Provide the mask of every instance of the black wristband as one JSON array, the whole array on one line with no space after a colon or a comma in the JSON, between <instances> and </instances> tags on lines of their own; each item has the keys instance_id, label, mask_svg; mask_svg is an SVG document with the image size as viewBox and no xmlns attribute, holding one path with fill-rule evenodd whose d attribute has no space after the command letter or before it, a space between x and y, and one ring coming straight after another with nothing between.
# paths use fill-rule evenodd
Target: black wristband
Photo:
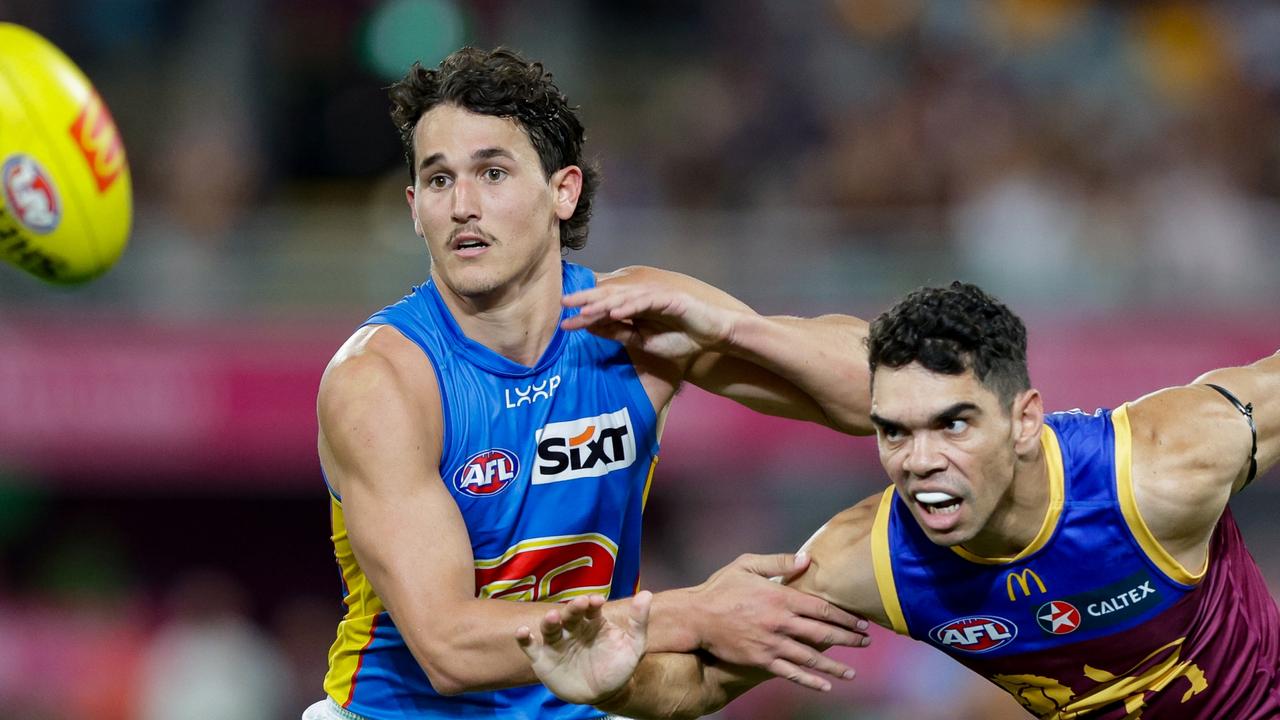
<instances>
[{"instance_id":1,"label":"black wristband","mask_svg":"<svg viewBox=\"0 0 1280 720\"><path fill-rule=\"evenodd\" d=\"M1250 455L1250 469L1242 489L1252 482L1256 475L1257 469L1256 453L1257 447L1257 433L1256 426L1253 416L1253 408L1252 403L1244 404L1232 393L1219 385L1208 383L1207 386L1217 391L1233 404L1235 408L1246 417L1252 436L1252 445Z\"/></svg>"}]
</instances>

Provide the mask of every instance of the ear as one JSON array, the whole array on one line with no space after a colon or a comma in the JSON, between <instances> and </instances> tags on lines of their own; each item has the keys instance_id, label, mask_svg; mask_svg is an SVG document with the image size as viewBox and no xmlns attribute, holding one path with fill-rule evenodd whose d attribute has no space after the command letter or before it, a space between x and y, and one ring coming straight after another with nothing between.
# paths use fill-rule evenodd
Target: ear
<instances>
[{"instance_id":1,"label":"ear","mask_svg":"<svg viewBox=\"0 0 1280 720\"><path fill-rule=\"evenodd\" d=\"M550 179L550 185L554 194L553 199L556 216L563 222L568 220L574 215L583 184L583 175L581 169L573 164L554 172Z\"/></svg>"},{"instance_id":2,"label":"ear","mask_svg":"<svg viewBox=\"0 0 1280 720\"><path fill-rule=\"evenodd\" d=\"M415 232L420 237L426 238L420 224L415 202L416 194L416 189L414 185L410 185L405 188L405 197L410 210L412 220Z\"/></svg>"},{"instance_id":3,"label":"ear","mask_svg":"<svg viewBox=\"0 0 1280 720\"><path fill-rule=\"evenodd\" d=\"M1015 399L1011 411L1012 431L1016 454L1021 457L1029 457L1038 450L1044 419L1043 399L1038 390L1030 389L1019 394Z\"/></svg>"}]
</instances>

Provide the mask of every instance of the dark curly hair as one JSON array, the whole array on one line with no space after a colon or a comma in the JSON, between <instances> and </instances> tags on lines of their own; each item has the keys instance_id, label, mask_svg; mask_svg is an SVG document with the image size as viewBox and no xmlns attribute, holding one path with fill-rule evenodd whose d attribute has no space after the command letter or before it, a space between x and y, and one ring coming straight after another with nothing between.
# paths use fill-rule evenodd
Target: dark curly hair
<instances>
[{"instance_id":1,"label":"dark curly hair","mask_svg":"<svg viewBox=\"0 0 1280 720\"><path fill-rule=\"evenodd\" d=\"M999 396L1006 405L1011 404L1016 394L1030 388L1026 357L1026 331L1023 322L1003 304L976 286L957 281L945 288L922 288L914 291L872 322L867 343L871 373L880 365L897 369L915 361L932 372L956 375L972 370L976 378Z\"/></svg>"},{"instance_id":2,"label":"dark curly hair","mask_svg":"<svg viewBox=\"0 0 1280 720\"><path fill-rule=\"evenodd\" d=\"M474 113L513 119L524 129L537 153L545 179L568 165L579 165L584 177L574 216L560 224L560 247L577 250L585 246L593 197L598 181L598 169L582 157L584 129L574 110L540 63L529 62L512 50L500 48L488 52L468 47L452 53L434 69L427 69L415 62L404 77L388 89L392 104L391 117L399 132L405 151L411 182L416 178L416 161L413 142L414 128L423 115L441 104L452 104Z\"/></svg>"}]
</instances>

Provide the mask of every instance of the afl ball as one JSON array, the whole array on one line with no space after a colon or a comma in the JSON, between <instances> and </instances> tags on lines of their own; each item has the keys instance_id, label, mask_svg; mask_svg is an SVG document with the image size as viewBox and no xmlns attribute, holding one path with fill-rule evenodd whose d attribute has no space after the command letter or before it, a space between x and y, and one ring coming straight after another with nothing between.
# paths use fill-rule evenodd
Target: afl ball
<instances>
[{"instance_id":1,"label":"afl ball","mask_svg":"<svg viewBox=\"0 0 1280 720\"><path fill-rule=\"evenodd\" d=\"M55 283L80 283L107 271L121 255L130 232L132 217L132 183L122 141L111 115L89 80L66 55L38 34L15 24L0 23L0 258L40 278Z\"/></svg>"}]
</instances>

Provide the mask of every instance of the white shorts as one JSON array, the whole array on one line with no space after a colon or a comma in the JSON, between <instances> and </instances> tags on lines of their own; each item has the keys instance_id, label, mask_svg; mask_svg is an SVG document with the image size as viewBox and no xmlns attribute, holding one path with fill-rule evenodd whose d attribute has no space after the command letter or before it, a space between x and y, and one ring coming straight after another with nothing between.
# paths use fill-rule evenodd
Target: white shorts
<instances>
[{"instance_id":1,"label":"white shorts","mask_svg":"<svg viewBox=\"0 0 1280 720\"><path fill-rule=\"evenodd\" d=\"M302 716L302 720L366 720L365 718L343 708L330 698L325 699L315 703L306 709Z\"/></svg>"},{"instance_id":2,"label":"white shorts","mask_svg":"<svg viewBox=\"0 0 1280 720\"><path fill-rule=\"evenodd\" d=\"M362 717L343 708L330 698L325 699L315 703L306 709L302 716L302 720L367 720ZM620 716L611 715L601 716L600 720L628 720Z\"/></svg>"}]
</instances>

